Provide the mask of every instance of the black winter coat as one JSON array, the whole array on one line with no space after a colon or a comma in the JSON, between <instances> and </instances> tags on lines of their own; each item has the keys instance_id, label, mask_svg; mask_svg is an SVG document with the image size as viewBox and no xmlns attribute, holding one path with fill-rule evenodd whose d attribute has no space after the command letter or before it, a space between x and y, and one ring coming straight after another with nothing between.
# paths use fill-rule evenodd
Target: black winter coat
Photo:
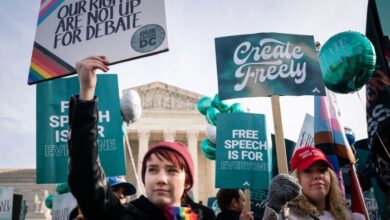
<instances>
[{"instance_id":1,"label":"black winter coat","mask_svg":"<svg viewBox=\"0 0 390 220\"><path fill-rule=\"evenodd\" d=\"M228 210L224 210L220 212L217 216L217 220L239 220L240 213L232 210L226 209Z\"/></svg>"}]
</instances>

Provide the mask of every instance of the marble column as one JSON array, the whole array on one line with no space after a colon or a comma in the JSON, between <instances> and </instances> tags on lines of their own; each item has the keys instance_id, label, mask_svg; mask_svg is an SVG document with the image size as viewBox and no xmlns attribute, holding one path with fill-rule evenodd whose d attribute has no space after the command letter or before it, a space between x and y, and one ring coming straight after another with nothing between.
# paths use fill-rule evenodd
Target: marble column
<instances>
[{"instance_id":1,"label":"marble column","mask_svg":"<svg viewBox=\"0 0 390 220\"><path fill-rule=\"evenodd\" d=\"M175 130L171 130L167 129L169 130L164 130L164 141L172 142L176 141L175 140L176 131Z\"/></svg>"},{"instance_id":2,"label":"marble column","mask_svg":"<svg viewBox=\"0 0 390 220\"><path fill-rule=\"evenodd\" d=\"M194 201L198 202L198 195L199 191L198 186L198 147L197 145L198 141L198 137L199 131L195 130L188 130L186 133L187 136L188 146L190 153L191 153L194 164L194 171L195 181L193 187L193 195Z\"/></svg>"},{"instance_id":3,"label":"marble column","mask_svg":"<svg viewBox=\"0 0 390 220\"><path fill-rule=\"evenodd\" d=\"M150 131L146 130L139 130L138 133L139 148L138 153L138 175L140 179L141 183L142 182L142 178L141 171L142 166L143 158L145 154L149 148L149 145ZM144 191L143 184L139 190L137 190L137 194L143 194Z\"/></svg>"}]
</instances>

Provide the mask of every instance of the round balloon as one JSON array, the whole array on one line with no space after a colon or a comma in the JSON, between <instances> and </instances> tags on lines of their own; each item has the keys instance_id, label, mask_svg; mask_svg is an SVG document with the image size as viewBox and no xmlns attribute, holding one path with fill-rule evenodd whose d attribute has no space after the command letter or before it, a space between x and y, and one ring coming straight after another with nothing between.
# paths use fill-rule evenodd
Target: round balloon
<instances>
[{"instance_id":1,"label":"round balloon","mask_svg":"<svg viewBox=\"0 0 390 220\"><path fill-rule=\"evenodd\" d=\"M206 119L209 124L211 124L216 125L217 119L217 114L220 112L217 108L213 107L209 107L206 112Z\"/></svg>"},{"instance_id":2,"label":"round balloon","mask_svg":"<svg viewBox=\"0 0 390 220\"><path fill-rule=\"evenodd\" d=\"M215 155L209 154L204 154L205 157L210 160L215 160L216 159Z\"/></svg>"},{"instance_id":3,"label":"round balloon","mask_svg":"<svg viewBox=\"0 0 390 220\"><path fill-rule=\"evenodd\" d=\"M120 98L120 103L121 109L123 116L125 122L130 123L134 122L140 118L142 114L142 110L141 99L137 91L133 90L125 90L121 99Z\"/></svg>"},{"instance_id":4,"label":"round balloon","mask_svg":"<svg viewBox=\"0 0 390 220\"><path fill-rule=\"evenodd\" d=\"M50 209L52 208L53 200L53 195L49 194L51 195L48 195L45 199L45 206Z\"/></svg>"},{"instance_id":5,"label":"round balloon","mask_svg":"<svg viewBox=\"0 0 390 220\"><path fill-rule=\"evenodd\" d=\"M212 100L210 97L204 96L206 97L203 97L199 100L197 104L197 108L200 113L204 115L206 115L206 113L207 109L211 106Z\"/></svg>"},{"instance_id":6,"label":"round balloon","mask_svg":"<svg viewBox=\"0 0 390 220\"><path fill-rule=\"evenodd\" d=\"M239 103L233 103L235 104L231 105L230 110L230 112L234 113L235 112L247 112L247 111L243 104Z\"/></svg>"},{"instance_id":7,"label":"round balloon","mask_svg":"<svg viewBox=\"0 0 390 220\"><path fill-rule=\"evenodd\" d=\"M58 184L56 187L56 191L58 194L62 194L65 193L70 192L70 189L67 183L60 183L62 184Z\"/></svg>"},{"instance_id":8,"label":"round balloon","mask_svg":"<svg viewBox=\"0 0 390 220\"><path fill-rule=\"evenodd\" d=\"M200 144L201 149L203 153L207 159L213 160L215 159L216 151L216 146L213 144L207 139L203 139Z\"/></svg>"},{"instance_id":9,"label":"round balloon","mask_svg":"<svg viewBox=\"0 0 390 220\"><path fill-rule=\"evenodd\" d=\"M322 76L326 87L332 91L339 93L350 93L359 90L368 80L374 72L376 59L375 50L368 38L358 32L352 31L345 31L337 34L331 37L321 48L319 54Z\"/></svg>"},{"instance_id":10,"label":"round balloon","mask_svg":"<svg viewBox=\"0 0 390 220\"><path fill-rule=\"evenodd\" d=\"M212 102L212 106L216 107L220 112L228 112L230 109L230 107L227 101L222 101L219 99L219 95L217 94L216 94L213 99Z\"/></svg>"},{"instance_id":11,"label":"round balloon","mask_svg":"<svg viewBox=\"0 0 390 220\"><path fill-rule=\"evenodd\" d=\"M207 139L214 144L216 144L216 128L217 130L216 126L212 125L211 125L207 127L206 132Z\"/></svg>"},{"instance_id":12,"label":"round balloon","mask_svg":"<svg viewBox=\"0 0 390 220\"><path fill-rule=\"evenodd\" d=\"M355 143L355 136L351 134L346 134L346 137L349 144L352 145Z\"/></svg>"},{"instance_id":13,"label":"round balloon","mask_svg":"<svg viewBox=\"0 0 390 220\"><path fill-rule=\"evenodd\" d=\"M348 142L351 146L352 145L355 143L355 134L352 129L348 127L344 127L345 134Z\"/></svg>"}]
</instances>

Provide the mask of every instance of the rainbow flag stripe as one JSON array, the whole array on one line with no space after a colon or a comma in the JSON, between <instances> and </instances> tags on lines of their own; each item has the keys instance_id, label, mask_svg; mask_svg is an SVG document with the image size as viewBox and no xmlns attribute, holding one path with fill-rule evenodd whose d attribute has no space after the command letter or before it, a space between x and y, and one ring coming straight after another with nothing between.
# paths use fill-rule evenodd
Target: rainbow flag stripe
<instances>
[{"instance_id":1,"label":"rainbow flag stripe","mask_svg":"<svg viewBox=\"0 0 390 220\"><path fill-rule=\"evenodd\" d=\"M76 72L75 68L47 50L36 42L34 42L34 46L33 50L31 63L29 72L28 83L29 85L33 84L53 78L56 78Z\"/></svg>"},{"instance_id":2,"label":"rainbow flag stripe","mask_svg":"<svg viewBox=\"0 0 390 220\"><path fill-rule=\"evenodd\" d=\"M38 22L38 27L52 12L62 4L65 0L41 0L41 8L39 13Z\"/></svg>"},{"instance_id":3,"label":"rainbow flag stripe","mask_svg":"<svg viewBox=\"0 0 390 220\"><path fill-rule=\"evenodd\" d=\"M323 151L327 155L328 159L334 167L337 174L339 166L339 159L342 158L347 161L351 163L355 163L355 158L351 148L346 138L345 132L339 115L339 111L335 95L330 91L326 90L327 96L315 96L314 105L315 105L314 118L315 124L314 128L315 134L315 146Z\"/></svg>"},{"instance_id":4,"label":"rainbow flag stripe","mask_svg":"<svg viewBox=\"0 0 390 220\"><path fill-rule=\"evenodd\" d=\"M197 220L197 216L193 210L189 207L168 207L164 209L164 211L165 217L170 220Z\"/></svg>"}]
</instances>

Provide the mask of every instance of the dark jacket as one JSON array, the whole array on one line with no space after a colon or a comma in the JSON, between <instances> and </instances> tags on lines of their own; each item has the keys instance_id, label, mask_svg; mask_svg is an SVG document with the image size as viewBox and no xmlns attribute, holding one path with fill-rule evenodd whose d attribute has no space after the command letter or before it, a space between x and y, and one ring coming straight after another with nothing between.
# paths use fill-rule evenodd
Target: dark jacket
<instances>
[{"instance_id":1,"label":"dark jacket","mask_svg":"<svg viewBox=\"0 0 390 220\"><path fill-rule=\"evenodd\" d=\"M217 215L217 220L239 220L240 212L235 211L227 209L222 211Z\"/></svg>"},{"instance_id":2,"label":"dark jacket","mask_svg":"<svg viewBox=\"0 0 390 220\"><path fill-rule=\"evenodd\" d=\"M121 205L119 200L108 186L103 169L101 168L98 156L97 132L98 110L98 103L97 98L90 101L81 101L77 97L71 97L70 104L69 116L70 134L68 143L69 155L69 168L68 183L72 193L76 199L84 216L89 220L166 220L163 211L149 201L146 197L142 196L128 204Z\"/></svg>"},{"instance_id":3,"label":"dark jacket","mask_svg":"<svg viewBox=\"0 0 390 220\"><path fill-rule=\"evenodd\" d=\"M216 217L214 211L206 206L202 205L198 203L196 203L189 197L188 196L186 203L187 201L187 205L189 205L197 215L198 217L198 219L209 220L216 220Z\"/></svg>"}]
</instances>

